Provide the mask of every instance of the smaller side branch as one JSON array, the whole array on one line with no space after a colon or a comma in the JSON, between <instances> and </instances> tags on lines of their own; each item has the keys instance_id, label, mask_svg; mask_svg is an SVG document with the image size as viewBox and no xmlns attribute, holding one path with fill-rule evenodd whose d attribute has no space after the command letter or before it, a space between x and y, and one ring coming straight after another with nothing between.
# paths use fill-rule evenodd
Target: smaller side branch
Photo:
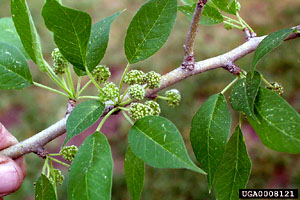
<instances>
[{"instance_id":1,"label":"smaller side branch","mask_svg":"<svg viewBox=\"0 0 300 200\"><path fill-rule=\"evenodd\" d=\"M198 0L193 16L192 22L190 27L186 42L184 46L184 57L182 65L183 70L184 69L193 70L194 68L195 63L194 52L194 45L196 36L198 31L198 27L203 10L207 0Z\"/></svg>"}]
</instances>

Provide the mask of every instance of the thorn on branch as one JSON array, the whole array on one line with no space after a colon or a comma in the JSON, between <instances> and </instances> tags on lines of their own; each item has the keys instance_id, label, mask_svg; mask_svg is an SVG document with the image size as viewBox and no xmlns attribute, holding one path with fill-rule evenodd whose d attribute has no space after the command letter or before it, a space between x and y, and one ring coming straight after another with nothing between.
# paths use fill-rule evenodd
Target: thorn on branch
<instances>
[{"instance_id":1,"label":"thorn on branch","mask_svg":"<svg viewBox=\"0 0 300 200\"><path fill-rule=\"evenodd\" d=\"M48 152L41 146L40 146L36 148L33 152L39 156L40 157L44 159L45 159L48 154Z\"/></svg>"},{"instance_id":2,"label":"thorn on branch","mask_svg":"<svg viewBox=\"0 0 300 200\"><path fill-rule=\"evenodd\" d=\"M223 67L224 69L235 75L240 75L241 70L238 66L233 63L232 64L228 64Z\"/></svg>"}]
</instances>

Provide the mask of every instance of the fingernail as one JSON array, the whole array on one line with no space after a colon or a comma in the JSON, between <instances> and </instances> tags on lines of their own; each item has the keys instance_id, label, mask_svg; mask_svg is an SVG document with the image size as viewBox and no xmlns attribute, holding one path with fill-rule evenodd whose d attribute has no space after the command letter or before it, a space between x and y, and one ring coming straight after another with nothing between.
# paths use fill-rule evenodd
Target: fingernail
<instances>
[{"instance_id":1,"label":"fingernail","mask_svg":"<svg viewBox=\"0 0 300 200\"><path fill-rule=\"evenodd\" d=\"M8 162L10 160L8 158L4 156L0 156L0 164L2 164Z\"/></svg>"},{"instance_id":2,"label":"fingernail","mask_svg":"<svg viewBox=\"0 0 300 200\"><path fill-rule=\"evenodd\" d=\"M3 125L0 121L0 134L2 131Z\"/></svg>"},{"instance_id":3,"label":"fingernail","mask_svg":"<svg viewBox=\"0 0 300 200\"><path fill-rule=\"evenodd\" d=\"M18 189L22 180L19 173L18 174L17 166L12 162L6 162L8 163L0 164L0 193L7 193L12 192Z\"/></svg>"}]
</instances>

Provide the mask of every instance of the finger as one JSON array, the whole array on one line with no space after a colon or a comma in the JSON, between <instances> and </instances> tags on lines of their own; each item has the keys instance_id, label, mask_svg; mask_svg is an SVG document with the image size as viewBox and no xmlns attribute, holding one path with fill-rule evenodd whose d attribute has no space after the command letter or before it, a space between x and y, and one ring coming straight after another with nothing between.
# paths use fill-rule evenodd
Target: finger
<instances>
[{"instance_id":1,"label":"finger","mask_svg":"<svg viewBox=\"0 0 300 200\"><path fill-rule=\"evenodd\" d=\"M16 138L10 134L6 128L0 123L0 150L4 149L17 143L18 142Z\"/></svg>"},{"instance_id":2,"label":"finger","mask_svg":"<svg viewBox=\"0 0 300 200\"><path fill-rule=\"evenodd\" d=\"M14 160L18 165L21 169L22 171L23 179L24 179L27 173L27 169L26 164L24 157L24 156L21 157Z\"/></svg>"},{"instance_id":3,"label":"finger","mask_svg":"<svg viewBox=\"0 0 300 200\"><path fill-rule=\"evenodd\" d=\"M0 156L0 197L6 195L7 193L11 193L17 190L21 185L24 177L21 169L14 161L9 158L2 156Z\"/></svg>"}]
</instances>

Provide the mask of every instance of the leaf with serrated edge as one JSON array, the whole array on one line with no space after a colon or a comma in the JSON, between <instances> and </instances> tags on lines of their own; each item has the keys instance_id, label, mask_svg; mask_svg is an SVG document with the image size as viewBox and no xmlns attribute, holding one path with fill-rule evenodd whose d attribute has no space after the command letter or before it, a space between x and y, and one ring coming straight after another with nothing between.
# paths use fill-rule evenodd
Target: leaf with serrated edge
<instances>
[{"instance_id":1,"label":"leaf with serrated edge","mask_svg":"<svg viewBox=\"0 0 300 200\"><path fill-rule=\"evenodd\" d=\"M207 4L206 4L203 11L199 24L202 25L213 25L217 24L222 23L224 19L223 18L222 14L215 8ZM187 16L189 20L192 20L196 4L195 4L192 6L186 5L178 7L179 11L180 11Z\"/></svg>"},{"instance_id":2,"label":"leaf with serrated edge","mask_svg":"<svg viewBox=\"0 0 300 200\"><path fill-rule=\"evenodd\" d=\"M168 120L162 117L156 116L147 116L143 118L138 120L137 120L130 130L129 135L129 144L131 148L135 155L149 165L153 167L160 168L185 168L201 173L206 174L203 170L199 168L193 163L189 157L182 138L180 133L174 124Z\"/></svg>"},{"instance_id":3,"label":"leaf with serrated edge","mask_svg":"<svg viewBox=\"0 0 300 200\"><path fill-rule=\"evenodd\" d=\"M104 55L106 51L109 39L109 35L110 29L112 23L123 11L119 12L118 12L113 15L106 18L98 22L92 26L91 36L89 41L87 53L86 63L89 70L90 71L92 71L100 62L104 56Z\"/></svg>"},{"instance_id":4,"label":"leaf with serrated edge","mask_svg":"<svg viewBox=\"0 0 300 200\"><path fill-rule=\"evenodd\" d=\"M137 157L132 151L130 147L128 147L125 157L124 164L124 170L127 186L130 194L133 200L139 200L142 192L143 188L145 173L145 166L144 162Z\"/></svg>"},{"instance_id":5,"label":"leaf with serrated edge","mask_svg":"<svg viewBox=\"0 0 300 200\"><path fill-rule=\"evenodd\" d=\"M45 23L48 29L53 32L54 40L57 46L64 57L74 66L84 71L85 71L87 48L91 32L91 19L90 15L84 12L65 7L63 6L55 0L47 0L43 8L42 13Z\"/></svg>"},{"instance_id":6,"label":"leaf with serrated edge","mask_svg":"<svg viewBox=\"0 0 300 200\"><path fill-rule=\"evenodd\" d=\"M0 19L0 41L3 42L10 44L16 47L22 52L25 57L29 59L30 58L26 52L26 51L23 46L19 36L15 28L12 18L5 17Z\"/></svg>"},{"instance_id":7,"label":"leaf with serrated edge","mask_svg":"<svg viewBox=\"0 0 300 200\"><path fill-rule=\"evenodd\" d=\"M259 72L255 72L253 78L250 72L247 76L247 77L238 81L233 88L230 95L230 103L232 107L235 111L241 111L245 113L245 114L253 119L255 119L254 114L254 103L261 84L261 76Z\"/></svg>"},{"instance_id":8,"label":"leaf with serrated edge","mask_svg":"<svg viewBox=\"0 0 300 200\"><path fill-rule=\"evenodd\" d=\"M216 196L218 200L239 200L239 189L245 189L250 175L252 165L247 150L242 132L240 128L241 127L237 127L226 146L223 158L220 165L217 170L215 176L214 185Z\"/></svg>"},{"instance_id":9,"label":"leaf with serrated edge","mask_svg":"<svg viewBox=\"0 0 300 200\"><path fill-rule=\"evenodd\" d=\"M89 136L84 142L76 155L71 167L69 179L68 184L68 200L110 200L111 198L112 179L113 173L113 161L110 146L106 138L103 134L99 132L95 132L94 134Z\"/></svg>"},{"instance_id":10,"label":"leaf with serrated edge","mask_svg":"<svg viewBox=\"0 0 300 200\"><path fill-rule=\"evenodd\" d=\"M0 89L21 89L26 87L32 84L32 79L26 59L19 49L11 45L6 43L0 42Z\"/></svg>"},{"instance_id":11,"label":"leaf with serrated edge","mask_svg":"<svg viewBox=\"0 0 300 200\"><path fill-rule=\"evenodd\" d=\"M41 45L39 36L36 29L31 15L26 0L11 0L11 12L15 27L17 31L23 45L27 53L30 57L38 66L41 71L46 71L46 69L42 53Z\"/></svg>"},{"instance_id":12,"label":"leaf with serrated edge","mask_svg":"<svg viewBox=\"0 0 300 200\"><path fill-rule=\"evenodd\" d=\"M49 179L43 174L41 174L41 175L38 179L35 184L35 200L56 200L57 198L57 196L53 185Z\"/></svg>"},{"instance_id":13,"label":"leaf with serrated edge","mask_svg":"<svg viewBox=\"0 0 300 200\"><path fill-rule=\"evenodd\" d=\"M134 17L131 22L129 26L125 40L125 53L129 63L136 63L140 61L144 60L151 56L161 48L167 40L169 36L175 21L177 13L177 0L148 0L139 10Z\"/></svg>"},{"instance_id":14,"label":"leaf with serrated edge","mask_svg":"<svg viewBox=\"0 0 300 200\"><path fill-rule=\"evenodd\" d=\"M283 29L272 33L262 40L262 41L257 48L252 62L252 66L251 73L253 74L255 70L257 63L267 54L276 48L281 45L281 44L293 31L293 29Z\"/></svg>"},{"instance_id":15,"label":"leaf with serrated edge","mask_svg":"<svg viewBox=\"0 0 300 200\"><path fill-rule=\"evenodd\" d=\"M208 185L210 191L212 186L215 174L216 171L222 159L226 144L230 132L231 116L227 104L226 100L223 94L215 94L208 99L200 108L194 117L193 116L190 138L195 155L202 168L207 174Z\"/></svg>"},{"instance_id":16,"label":"leaf with serrated edge","mask_svg":"<svg viewBox=\"0 0 300 200\"><path fill-rule=\"evenodd\" d=\"M255 103L255 114L257 121L248 118L248 120L260 138L264 145L276 151L282 152L293 153L297 154L300 153L300 116L284 99L274 92L267 89L261 87L257 96Z\"/></svg>"},{"instance_id":17,"label":"leaf with serrated edge","mask_svg":"<svg viewBox=\"0 0 300 200\"><path fill-rule=\"evenodd\" d=\"M71 113L67 120L66 127L67 131L67 135L64 144L65 144L73 137L79 134L83 131L88 128L92 125L101 117L103 112L104 112L105 106L104 104L99 101L95 100L88 100L81 103L77 106L75 108Z\"/></svg>"}]
</instances>

